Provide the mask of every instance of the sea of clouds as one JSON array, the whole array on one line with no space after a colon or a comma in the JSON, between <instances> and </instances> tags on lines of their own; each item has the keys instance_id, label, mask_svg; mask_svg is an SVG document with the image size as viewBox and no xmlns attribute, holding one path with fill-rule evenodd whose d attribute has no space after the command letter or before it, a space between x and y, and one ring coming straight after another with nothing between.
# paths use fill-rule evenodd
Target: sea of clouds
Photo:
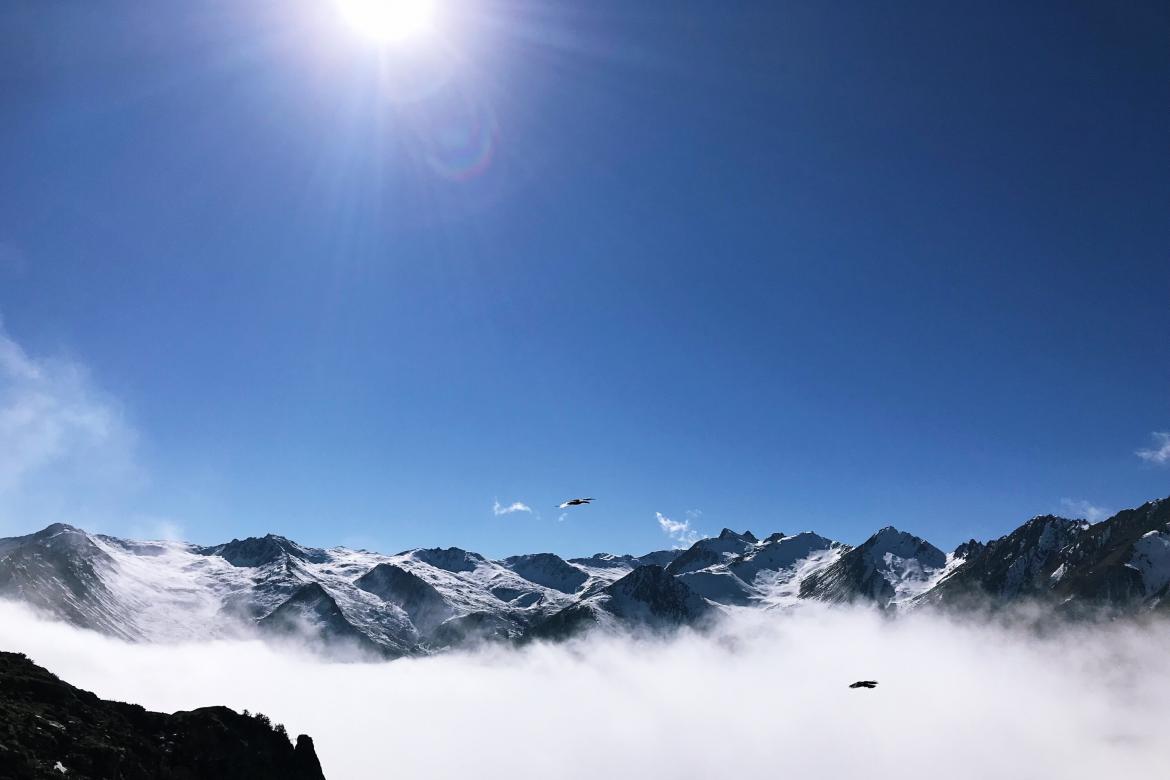
<instances>
[{"instance_id":1,"label":"sea of clouds","mask_svg":"<svg viewBox=\"0 0 1170 780\"><path fill-rule=\"evenodd\" d=\"M221 641L175 645L131 644L35 617L22 606L0 602L0 649L24 652L63 679L100 695L167 712L215 704L265 713L295 733L312 734L327 777L333 780L380 778L722 778L737 777L895 778L928 775L950 778L1081 778L1170 776L1170 627L1166 623L1077 625L1041 634L1002 625L965 622L923 613L890 620L863 610L810 608L787 614L753 612L730 617L714 630L665 639L595 636L564 644L491 649L380 663L336 663L254 641ZM847 688L857 679L879 680L875 690Z\"/></svg>"}]
</instances>

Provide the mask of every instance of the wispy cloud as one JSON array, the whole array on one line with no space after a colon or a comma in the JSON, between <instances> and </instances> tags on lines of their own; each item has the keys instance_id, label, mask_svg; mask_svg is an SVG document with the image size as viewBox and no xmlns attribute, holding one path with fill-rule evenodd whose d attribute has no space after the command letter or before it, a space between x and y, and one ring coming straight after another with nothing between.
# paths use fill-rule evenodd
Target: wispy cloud
<instances>
[{"instance_id":1,"label":"wispy cloud","mask_svg":"<svg viewBox=\"0 0 1170 780\"><path fill-rule=\"evenodd\" d=\"M140 484L143 475L135 459L136 434L127 422L117 402L95 385L85 367L72 359L33 357L6 333L0 321L0 522L18 515L23 522L75 518L79 509L91 515L100 498Z\"/></svg>"},{"instance_id":2,"label":"wispy cloud","mask_svg":"<svg viewBox=\"0 0 1170 780\"><path fill-rule=\"evenodd\" d=\"M142 540L163 541L185 541L187 537L185 528L178 522L170 518L163 517L143 516L138 518L129 528L129 534L131 538Z\"/></svg>"},{"instance_id":3,"label":"wispy cloud","mask_svg":"<svg viewBox=\"0 0 1170 780\"><path fill-rule=\"evenodd\" d=\"M1086 500L1066 498L1062 498L1060 502L1063 512L1074 518L1082 518L1091 522L1096 522L1106 519L1114 514L1113 510L1093 504Z\"/></svg>"},{"instance_id":4,"label":"wispy cloud","mask_svg":"<svg viewBox=\"0 0 1170 780\"><path fill-rule=\"evenodd\" d=\"M700 513L696 509L687 513L688 519L680 522L670 519L659 512L655 513L660 529L675 542L675 547L688 547L706 536L691 527L691 520L697 518Z\"/></svg>"},{"instance_id":5,"label":"wispy cloud","mask_svg":"<svg viewBox=\"0 0 1170 780\"><path fill-rule=\"evenodd\" d=\"M530 513L533 511L531 507L519 501L514 502L509 505L503 505L496 499L493 503L492 511L495 516L505 515L517 512L523 512Z\"/></svg>"},{"instance_id":6,"label":"wispy cloud","mask_svg":"<svg viewBox=\"0 0 1170 780\"><path fill-rule=\"evenodd\" d=\"M1165 465L1170 463L1170 432L1155 432L1151 434L1154 441L1154 446L1150 448L1137 450L1135 454L1144 461L1158 465Z\"/></svg>"}]
</instances>

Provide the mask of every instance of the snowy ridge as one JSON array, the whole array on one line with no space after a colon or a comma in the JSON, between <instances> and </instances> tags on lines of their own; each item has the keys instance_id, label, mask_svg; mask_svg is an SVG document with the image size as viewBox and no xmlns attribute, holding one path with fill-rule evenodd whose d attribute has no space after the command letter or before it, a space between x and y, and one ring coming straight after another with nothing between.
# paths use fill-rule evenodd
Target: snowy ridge
<instances>
[{"instance_id":1,"label":"snowy ridge","mask_svg":"<svg viewBox=\"0 0 1170 780\"><path fill-rule=\"evenodd\" d=\"M387 657L430 653L471 642L563 637L588 626L673 626L699 623L723 610L790 608L804 600L868 604L891 612L930 606L1007 603L1020 598L1047 599L1060 607L1106 605L1121 610L1170 608L1170 501L1155 501L1095 524L1047 516L1034 518L1006 536L984 543L971 540L948 555L916 536L887 526L855 548L811 532L757 536L727 529L684 550L658 551L638 556L605 553L567 560L551 553L520 555L496 561L460 548L412 549L393 555L345 548L313 549L274 534L206 547L172 541L137 541L92 534L60 523L28 536L0 539L0 597L20 600L58 619L135 641L164 642L251 635L296 638L317 647L348 646L360 654Z\"/></svg>"}]
</instances>

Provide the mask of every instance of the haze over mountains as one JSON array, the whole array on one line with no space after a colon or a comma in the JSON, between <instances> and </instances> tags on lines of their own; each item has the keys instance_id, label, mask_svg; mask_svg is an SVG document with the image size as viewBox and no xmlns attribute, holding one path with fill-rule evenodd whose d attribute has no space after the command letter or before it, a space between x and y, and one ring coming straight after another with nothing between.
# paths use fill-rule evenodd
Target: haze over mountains
<instances>
[{"instance_id":1,"label":"haze over mountains","mask_svg":"<svg viewBox=\"0 0 1170 780\"><path fill-rule=\"evenodd\" d=\"M292 638L325 651L389 658L430 653L485 640L559 639L593 626L665 628L700 624L724 612L786 608L806 601L867 605L886 612L941 608L998 607L1032 599L1051 606L1053 613L1072 616L1088 610L1133 613L1170 608L1170 500L1162 498L1096 523L1045 516L1033 518L1006 536L985 543L971 540L948 554L920 538L888 526L855 547L812 533L756 535L727 529L684 550L662 550L639 556L604 553L566 560L547 552L492 560L459 548L409 550L392 555L342 548L316 549L273 534L205 547L179 542L125 540L57 523L27 536L0 539L0 597L17 600L71 624L134 641L161 642L253 635Z\"/></svg>"}]
</instances>

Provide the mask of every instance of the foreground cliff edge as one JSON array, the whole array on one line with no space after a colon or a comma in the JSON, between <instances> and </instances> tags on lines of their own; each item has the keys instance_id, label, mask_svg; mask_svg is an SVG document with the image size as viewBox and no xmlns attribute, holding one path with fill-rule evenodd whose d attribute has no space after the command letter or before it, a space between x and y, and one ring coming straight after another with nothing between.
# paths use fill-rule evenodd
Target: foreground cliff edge
<instances>
[{"instance_id":1,"label":"foreground cliff edge","mask_svg":"<svg viewBox=\"0 0 1170 780\"><path fill-rule=\"evenodd\" d=\"M294 746L281 726L274 726L262 715L239 714L225 707L209 707L171 714L151 712L138 705L102 700L93 694L70 685L18 653L0 652L0 777L21 780L28 778L63 778L141 780L167 779L184 780L325 780L310 736L299 735Z\"/></svg>"}]
</instances>

